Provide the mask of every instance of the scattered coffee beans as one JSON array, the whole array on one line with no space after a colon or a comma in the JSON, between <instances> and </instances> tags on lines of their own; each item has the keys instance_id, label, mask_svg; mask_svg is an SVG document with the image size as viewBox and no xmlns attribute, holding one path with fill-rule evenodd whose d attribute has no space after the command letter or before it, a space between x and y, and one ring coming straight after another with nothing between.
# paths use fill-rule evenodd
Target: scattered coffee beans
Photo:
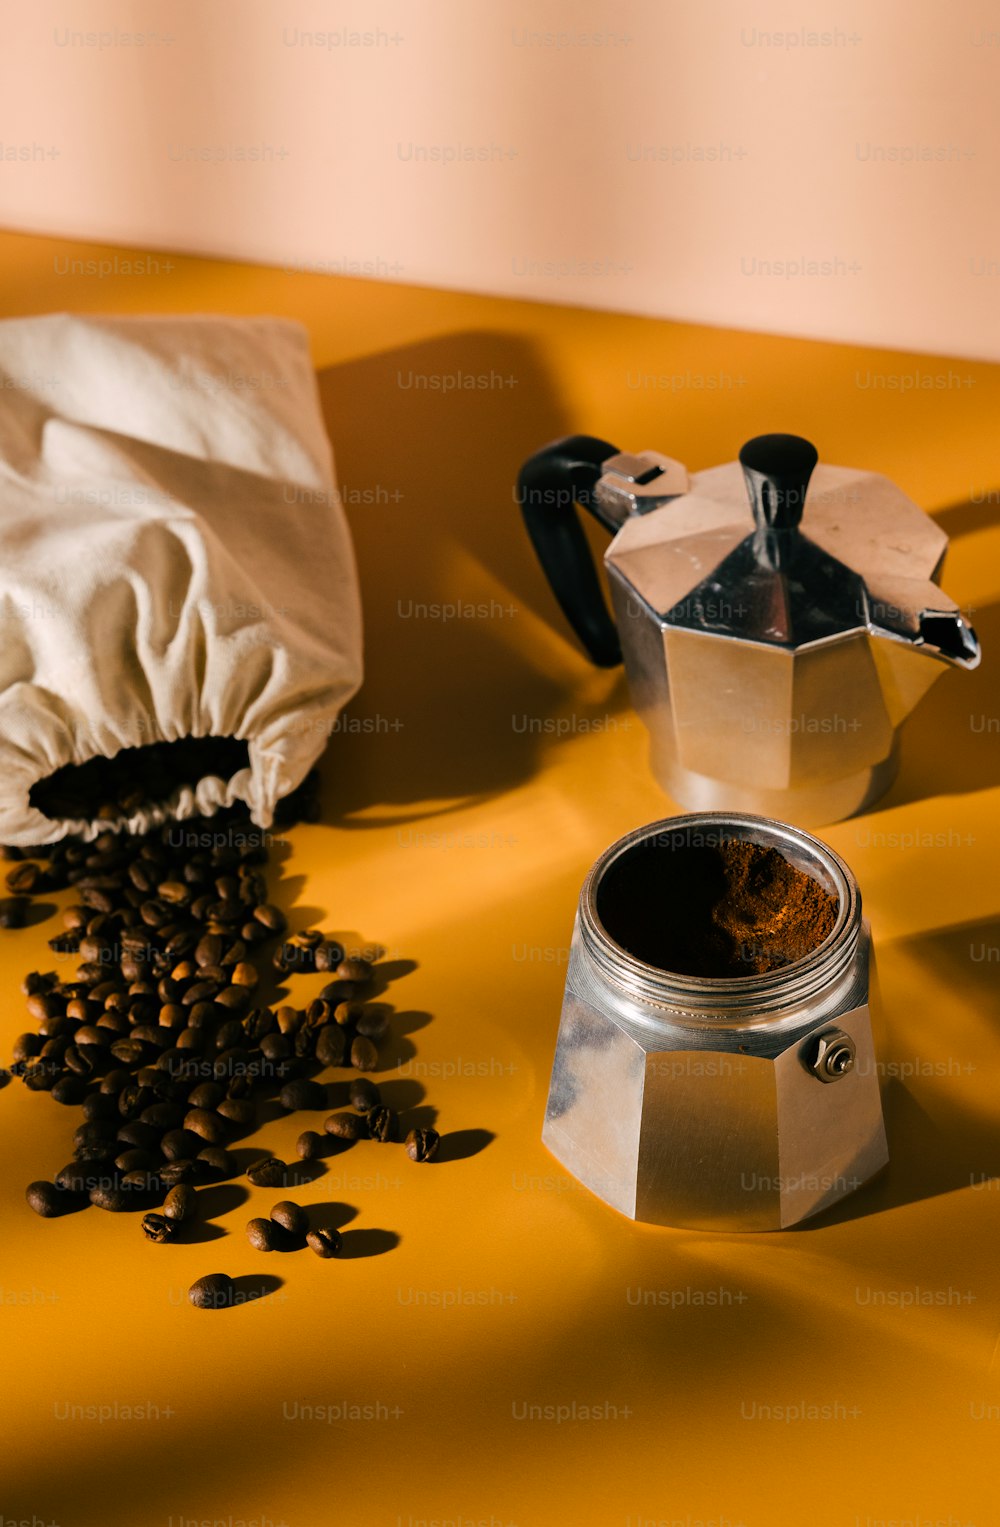
<instances>
[{"instance_id":1,"label":"scattered coffee beans","mask_svg":"<svg viewBox=\"0 0 1000 1527\"><path fill-rule=\"evenodd\" d=\"M73 888L74 904L61 912L62 931L49 941L54 954L76 965L67 971L30 972L21 984L35 1028L16 1040L11 1073L63 1105L81 1107L84 1121L74 1137L74 1159L51 1181L31 1182L25 1196L34 1212L48 1218L91 1204L112 1212L141 1209L143 1233L154 1242L175 1238L195 1211L195 1186L234 1176L238 1168L223 1142L256 1126L259 1100L276 1095L287 1112L327 1107L326 1089L313 1075L317 1068L351 1066L355 1072L372 1072L389 1025L389 1012L358 1000L372 984L373 966L318 930L288 934L285 913L267 899L265 842L240 807L140 835L108 830L89 841L67 838L30 856L21 850L0 850L13 864L0 905L0 929L24 926L34 897ZM81 816L122 826L141 806L160 799L168 765L175 785L185 750L175 743L168 751L148 748L65 772L34 788L35 805L54 816ZM400 1120L366 1076L355 1076L349 1092L354 1114L333 1114L323 1128L300 1134L295 1153L304 1162L327 1154L327 1138L398 1140ZM321 1256L334 1256L341 1245L337 1231L309 1230L304 1209L282 1200L268 1220L251 1220L256 1235L286 1249L304 1240ZM283 940L272 962L282 977L315 970L331 978L305 1008L260 1006L261 969L275 938ZM190 1299L202 1308L232 1303L232 1279L215 1273L191 1286ZM252 1163L245 1175L256 1186L276 1187L285 1183L286 1164L271 1155ZM282 821L317 819L311 781L283 804ZM439 1139L433 1130L410 1131L406 1147L415 1160L432 1159ZM191 767L204 771L220 739L190 748Z\"/></svg>"}]
</instances>

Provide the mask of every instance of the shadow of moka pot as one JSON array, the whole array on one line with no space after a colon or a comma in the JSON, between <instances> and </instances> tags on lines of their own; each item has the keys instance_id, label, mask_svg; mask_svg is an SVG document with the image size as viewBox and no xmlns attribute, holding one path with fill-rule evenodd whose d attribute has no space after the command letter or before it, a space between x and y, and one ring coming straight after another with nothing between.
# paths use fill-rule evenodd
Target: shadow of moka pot
<instances>
[{"instance_id":1,"label":"shadow of moka pot","mask_svg":"<svg viewBox=\"0 0 1000 1527\"><path fill-rule=\"evenodd\" d=\"M831 823L865 809L888 789L897 770L899 726L947 665L973 669L981 659L976 633L937 583L947 546L947 535L888 479L867 471L821 464L811 443L794 435L770 434L746 442L737 461L694 474L658 452L624 453L594 436L560 439L531 457L521 469L517 492L529 533L564 614L595 664L610 667L624 660L634 705L650 731L652 770L668 795L690 810L737 810L813 824ZM586 509L615 535L605 557L615 616L609 615L576 506Z\"/></svg>"}]
</instances>

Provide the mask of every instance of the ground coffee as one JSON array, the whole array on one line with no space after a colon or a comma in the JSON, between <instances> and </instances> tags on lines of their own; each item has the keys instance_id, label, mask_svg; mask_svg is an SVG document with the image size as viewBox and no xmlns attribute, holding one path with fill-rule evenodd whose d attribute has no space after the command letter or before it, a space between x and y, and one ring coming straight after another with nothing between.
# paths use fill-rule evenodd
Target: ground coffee
<instances>
[{"instance_id":1,"label":"ground coffee","mask_svg":"<svg viewBox=\"0 0 1000 1527\"><path fill-rule=\"evenodd\" d=\"M838 899L773 848L741 840L693 845L670 838L642 845L621 857L606 874L598 895L598 916L612 938L634 956L660 969L705 978L743 977L779 969L803 958L831 933L837 916Z\"/></svg>"}]
</instances>

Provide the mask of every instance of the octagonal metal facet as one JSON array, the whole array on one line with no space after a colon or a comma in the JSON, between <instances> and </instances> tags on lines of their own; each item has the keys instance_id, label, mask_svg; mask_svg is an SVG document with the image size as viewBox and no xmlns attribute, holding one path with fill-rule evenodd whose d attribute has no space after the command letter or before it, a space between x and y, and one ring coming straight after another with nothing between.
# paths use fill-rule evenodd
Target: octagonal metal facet
<instances>
[{"instance_id":1,"label":"octagonal metal facet","mask_svg":"<svg viewBox=\"0 0 1000 1527\"><path fill-rule=\"evenodd\" d=\"M708 1029L699 1043L687 1032L655 1034L612 1010L596 994L580 948L578 927L574 937L542 1141L570 1172L607 1203L629 1217L659 1224L717 1230L767 1230L785 1228L830 1206L869 1180L888 1160L868 998L870 943L866 930L859 949L850 1006L836 1005L809 1019L790 1035L774 1036L759 1053L746 1053L739 1038L723 1041ZM818 1035L834 1027L852 1037L857 1052L852 1072L828 1087L808 1067Z\"/></svg>"}]
</instances>

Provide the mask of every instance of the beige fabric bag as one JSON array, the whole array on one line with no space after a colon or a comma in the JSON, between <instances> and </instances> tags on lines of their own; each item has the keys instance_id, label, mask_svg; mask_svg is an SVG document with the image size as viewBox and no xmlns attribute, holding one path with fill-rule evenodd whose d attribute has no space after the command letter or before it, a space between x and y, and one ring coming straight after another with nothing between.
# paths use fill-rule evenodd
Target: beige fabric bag
<instances>
[{"instance_id":1,"label":"beige fabric bag","mask_svg":"<svg viewBox=\"0 0 1000 1527\"><path fill-rule=\"evenodd\" d=\"M57 315L0 322L0 841L22 846L54 841L71 832L93 837L106 824L48 819L29 802L30 787L62 766L188 735L245 738L250 762L227 781L208 777L127 821L132 832L243 801L260 827L270 826L276 802L300 782L325 746L337 714L361 681L361 617L353 550L339 500L304 329L286 320L208 317L119 319Z\"/></svg>"}]
</instances>

